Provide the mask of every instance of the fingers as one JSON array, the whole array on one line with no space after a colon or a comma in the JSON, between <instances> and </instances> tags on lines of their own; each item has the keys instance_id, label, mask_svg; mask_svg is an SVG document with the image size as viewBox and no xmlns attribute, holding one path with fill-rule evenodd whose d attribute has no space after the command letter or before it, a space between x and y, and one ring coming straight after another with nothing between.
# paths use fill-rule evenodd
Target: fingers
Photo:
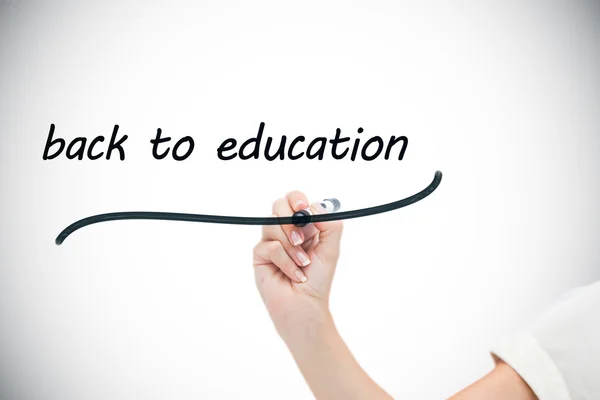
<instances>
[{"instance_id":1,"label":"fingers","mask_svg":"<svg viewBox=\"0 0 600 400\"><path fill-rule=\"evenodd\" d=\"M321 260L331 262L334 266L339 254L339 245L341 237L342 225L340 221L313 223L301 228L291 224L283 225L263 225L263 239L255 249L255 253L259 263L254 265L265 265L274 266L278 268L293 281L300 283L307 280L305 275L301 268L310 264L309 252ZM292 216L294 212L306 209L310 206L305 195L295 190L272 204L273 216L278 217ZM318 203L314 203L310 208L310 213L314 215L326 213L325 209ZM313 253L317 248L319 252Z\"/></svg>"},{"instance_id":2,"label":"fingers","mask_svg":"<svg viewBox=\"0 0 600 400\"><path fill-rule=\"evenodd\" d=\"M290 243L289 239L289 235L284 232L282 225L270 225L266 226L263 226L263 241L278 241L282 246L290 258L294 260L298 266L303 267L310 264L310 258L304 249L301 245L295 246ZM276 213L272 216L278 216ZM288 213L283 215L289 215Z\"/></svg>"},{"instance_id":3,"label":"fingers","mask_svg":"<svg viewBox=\"0 0 600 400\"><path fill-rule=\"evenodd\" d=\"M255 266L263 264L273 264L277 267L287 276L293 281L299 283L308 281L305 275L295 262L288 254L281 242L276 240L272 240L270 241L262 241L254 248L255 258Z\"/></svg>"},{"instance_id":4,"label":"fingers","mask_svg":"<svg viewBox=\"0 0 600 400\"><path fill-rule=\"evenodd\" d=\"M294 214L294 212L306 209L309 205L308 200L304 194L298 191L292 191L284 198L280 199L273 203L272 212L278 216L290 216ZM306 238L304 235L303 229L290 224L281 226L286 235L290 244L293 246L298 246L302 244Z\"/></svg>"},{"instance_id":5,"label":"fingers","mask_svg":"<svg viewBox=\"0 0 600 400\"><path fill-rule=\"evenodd\" d=\"M312 224L319 230L319 247L323 249L324 253L336 260L339 255L339 249L343 228L343 224L341 220L336 221L316 222ZM319 202L311 204L310 211L312 215L324 214L327 211L321 206Z\"/></svg>"},{"instance_id":6,"label":"fingers","mask_svg":"<svg viewBox=\"0 0 600 400\"><path fill-rule=\"evenodd\" d=\"M301 192L297 191L293 191L288 193L286 197L290 206L293 211L298 211L303 209L308 208L309 204L307 197Z\"/></svg>"}]
</instances>

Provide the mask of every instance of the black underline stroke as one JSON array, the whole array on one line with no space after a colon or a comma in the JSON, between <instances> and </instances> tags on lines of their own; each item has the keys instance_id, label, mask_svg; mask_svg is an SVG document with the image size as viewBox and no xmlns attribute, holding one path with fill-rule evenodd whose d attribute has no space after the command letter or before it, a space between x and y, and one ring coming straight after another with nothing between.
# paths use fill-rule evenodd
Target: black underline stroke
<instances>
[{"instance_id":1,"label":"black underline stroke","mask_svg":"<svg viewBox=\"0 0 600 400\"><path fill-rule=\"evenodd\" d=\"M307 223L313 223L340 220L363 217L391 211L413 204L427 197L437 189L442 179L442 171L436 171L433 180L425 189L409 197L397 201L382 205L362 209L324 214L304 216L300 218L295 216L279 217L248 217L226 216L195 214L163 212L118 212L95 215L76 221L64 229L55 239L56 245L61 245L68 236L77 230L89 225L102 222L121 220L163 220L197 222L242 225L285 225L292 224L301 226Z\"/></svg>"}]
</instances>

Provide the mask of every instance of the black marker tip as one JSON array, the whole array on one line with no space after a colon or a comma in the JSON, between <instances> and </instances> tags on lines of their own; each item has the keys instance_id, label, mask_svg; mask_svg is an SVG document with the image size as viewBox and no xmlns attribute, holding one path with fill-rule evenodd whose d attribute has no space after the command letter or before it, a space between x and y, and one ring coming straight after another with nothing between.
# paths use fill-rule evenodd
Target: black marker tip
<instances>
[{"instance_id":1,"label":"black marker tip","mask_svg":"<svg viewBox=\"0 0 600 400\"><path fill-rule=\"evenodd\" d=\"M311 222L311 214L306 210L302 210L295 212L292 217L292 222L295 226L299 227L303 227Z\"/></svg>"}]
</instances>

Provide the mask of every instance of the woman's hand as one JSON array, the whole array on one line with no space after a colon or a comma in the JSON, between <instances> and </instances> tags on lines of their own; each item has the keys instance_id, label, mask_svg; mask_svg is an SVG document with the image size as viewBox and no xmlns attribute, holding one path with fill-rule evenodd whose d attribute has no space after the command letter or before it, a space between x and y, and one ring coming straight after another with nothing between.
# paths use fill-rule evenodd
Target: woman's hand
<instances>
[{"instance_id":1,"label":"woman's hand","mask_svg":"<svg viewBox=\"0 0 600 400\"><path fill-rule=\"evenodd\" d=\"M342 221L333 221L309 224L301 228L293 225L271 225L263 227L261 241L255 246L253 261L256 283L265 304L278 331L282 335L300 330L312 329L315 324L327 324L330 319L328 304L330 290L339 254L342 225ZM285 197L274 202L272 209L273 215L278 217L291 216L295 212L309 207L309 201L303 193L294 190ZM318 202L310 206L311 215L321 214L326 212Z\"/></svg>"},{"instance_id":2,"label":"woman's hand","mask_svg":"<svg viewBox=\"0 0 600 400\"><path fill-rule=\"evenodd\" d=\"M299 368L317 399L388 399L392 398L365 373L354 358L337 331L328 307L329 295L336 265L339 257L342 228L341 221L313 223L301 228L291 225L264 226L261 240L254 249L254 263L256 283L276 328L290 350ZM307 208L309 203L306 197L300 192L292 192L273 204L273 216L291 216L294 212ZM321 214L325 212L318 202L310 206L311 215Z\"/></svg>"}]
</instances>

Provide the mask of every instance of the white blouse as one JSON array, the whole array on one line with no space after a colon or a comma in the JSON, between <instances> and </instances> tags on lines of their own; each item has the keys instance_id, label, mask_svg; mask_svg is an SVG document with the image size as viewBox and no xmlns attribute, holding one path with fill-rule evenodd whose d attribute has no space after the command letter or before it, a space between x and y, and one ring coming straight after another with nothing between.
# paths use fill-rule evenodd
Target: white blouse
<instances>
[{"instance_id":1,"label":"white blouse","mask_svg":"<svg viewBox=\"0 0 600 400\"><path fill-rule=\"evenodd\" d=\"M540 400L600 400L600 281L593 284L575 289L560 297L555 304L538 317L527 329L493 348L492 355L506 362L524 379Z\"/></svg>"}]
</instances>

